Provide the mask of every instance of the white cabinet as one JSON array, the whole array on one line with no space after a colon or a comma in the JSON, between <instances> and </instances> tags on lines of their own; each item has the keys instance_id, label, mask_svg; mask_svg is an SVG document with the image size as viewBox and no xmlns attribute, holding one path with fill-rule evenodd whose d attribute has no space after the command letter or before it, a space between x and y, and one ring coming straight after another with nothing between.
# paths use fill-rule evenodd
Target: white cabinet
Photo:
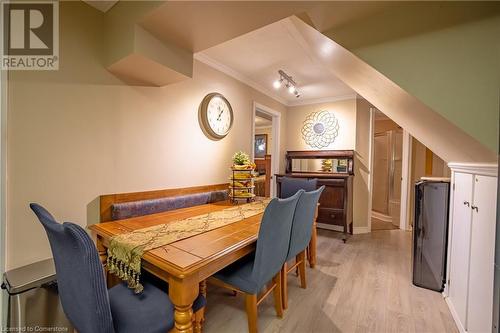
<instances>
[{"instance_id":1,"label":"white cabinet","mask_svg":"<svg viewBox=\"0 0 500 333\"><path fill-rule=\"evenodd\" d=\"M468 332L491 332L492 321L494 266L494 254L495 246L497 170L496 165L484 164L480 165L449 163L452 170L452 190L450 204L450 222L448 252L448 269L447 302L460 330Z\"/></svg>"},{"instance_id":2,"label":"white cabinet","mask_svg":"<svg viewBox=\"0 0 500 333\"><path fill-rule=\"evenodd\" d=\"M464 273L469 271L469 260L465 259L469 257L470 249L471 222L472 212L470 206L472 201L473 175L461 173L456 173L454 178L454 182L452 186L452 193L454 185L454 197L451 203L450 220L451 246L451 250L449 276L448 281L450 286L449 291L449 299L453 304L456 312L461 322L465 323L467 308L468 274Z\"/></svg>"},{"instance_id":3,"label":"white cabinet","mask_svg":"<svg viewBox=\"0 0 500 333\"><path fill-rule=\"evenodd\" d=\"M472 224L470 248L469 287L468 299L467 326L467 331L472 332L491 332L492 322L493 298L494 266L495 233L496 221L496 197L497 179L494 177L475 175L474 194L472 210Z\"/></svg>"}]
</instances>

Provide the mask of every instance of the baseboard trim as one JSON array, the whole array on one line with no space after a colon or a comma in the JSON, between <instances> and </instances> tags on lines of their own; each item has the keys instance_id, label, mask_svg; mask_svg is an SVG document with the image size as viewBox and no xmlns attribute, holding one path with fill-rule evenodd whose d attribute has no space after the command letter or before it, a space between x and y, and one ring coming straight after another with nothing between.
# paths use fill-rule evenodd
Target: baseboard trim
<instances>
[{"instance_id":1,"label":"baseboard trim","mask_svg":"<svg viewBox=\"0 0 500 333\"><path fill-rule=\"evenodd\" d=\"M345 229L341 226L329 225L330 224L317 223L317 228L330 230L334 231L343 232L344 230Z\"/></svg>"},{"instance_id":2,"label":"baseboard trim","mask_svg":"<svg viewBox=\"0 0 500 333\"><path fill-rule=\"evenodd\" d=\"M370 231L371 231L369 227L365 226L366 227L354 227L353 230L353 234L359 234L370 233Z\"/></svg>"},{"instance_id":3,"label":"baseboard trim","mask_svg":"<svg viewBox=\"0 0 500 333\"><path fill-rule=\"evenodd\" d=\"M450 297L444 297L445 301L451 313L457 327L460 333L466 333L466 331L462 324L454 307L449 298Z\"/></svg>"}]
</instances>

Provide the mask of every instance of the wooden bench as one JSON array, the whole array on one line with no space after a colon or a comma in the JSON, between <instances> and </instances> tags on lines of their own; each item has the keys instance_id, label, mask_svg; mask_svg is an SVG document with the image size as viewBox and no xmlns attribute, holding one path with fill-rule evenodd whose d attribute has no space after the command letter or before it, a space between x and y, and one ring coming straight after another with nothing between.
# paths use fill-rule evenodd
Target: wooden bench
<instances>
[{"instance_id":1,"label":"wooden bench","mask_svg":"<svg viewBox=\"0 0 500 333\"><path fill-rule=\"evenodd\" d=\"M124 218L125 214L120 215L116 213L116 209L124 205L142 202L148 207L145 211L149 210L152 214L173 209L184 208L182 207L175 207L175 205L170 206L168 200L182 197L189 200L190 195L197 195L211 193L215 193L206 197L213 202L223 199L220 194L226 192L229 185L225 184L208 185L192 187L159 190L139 192L110 194L106 195L101 195L99 199L100 205L100 222L105 222L115 220L119 217ZM164 210L155 210L156 207L150 206L156 202L160 202L165 205L159 208L167 208ZM206 203L198 197L189 203L201 204ZM136 215L137 211L133 211L134 215L128 217L138 216L147 214ZM112 213L115 208L115 214Z\"/></svg>"}]
</instances>

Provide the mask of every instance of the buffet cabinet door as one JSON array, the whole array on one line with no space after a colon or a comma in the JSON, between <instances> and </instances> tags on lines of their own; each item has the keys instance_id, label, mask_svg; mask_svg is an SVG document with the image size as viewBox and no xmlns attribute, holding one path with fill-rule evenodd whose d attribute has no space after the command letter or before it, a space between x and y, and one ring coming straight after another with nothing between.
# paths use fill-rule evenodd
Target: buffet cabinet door
<instances>
[{"instance_id":1,"label":"buffet cabinet door","mask_svg":"<svg viewBox=\"0 0 500 333\"><path fill-rule=\"evenodd\" d=\"M326 180L318 182L318 186L325 185L325 188L320 198L317 222L331 225L344 226L346 197L346 191L345 180L341 179L336 179L332 180Z\"/></svg>"}]
</instances>

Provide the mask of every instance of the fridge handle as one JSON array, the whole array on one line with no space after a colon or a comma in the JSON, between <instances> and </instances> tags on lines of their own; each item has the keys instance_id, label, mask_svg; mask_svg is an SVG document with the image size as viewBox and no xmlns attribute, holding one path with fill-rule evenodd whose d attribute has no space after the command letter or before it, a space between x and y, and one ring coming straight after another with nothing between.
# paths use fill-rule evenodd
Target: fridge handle
<instances>
[{"instance_id":1,"label":"fridge handle","mask_svg":"<svg viewBox=\"0 0 500 333\"><path fill-rule=\"evenodd\" d=\"M419 221L420 217L420 213L422 196L423 196L421 187L418 185L416 185L415 208L415 228L416 233L420 238L422 235L423 230L423 226L420 225Z\"/></svg>"}]
</instances>

